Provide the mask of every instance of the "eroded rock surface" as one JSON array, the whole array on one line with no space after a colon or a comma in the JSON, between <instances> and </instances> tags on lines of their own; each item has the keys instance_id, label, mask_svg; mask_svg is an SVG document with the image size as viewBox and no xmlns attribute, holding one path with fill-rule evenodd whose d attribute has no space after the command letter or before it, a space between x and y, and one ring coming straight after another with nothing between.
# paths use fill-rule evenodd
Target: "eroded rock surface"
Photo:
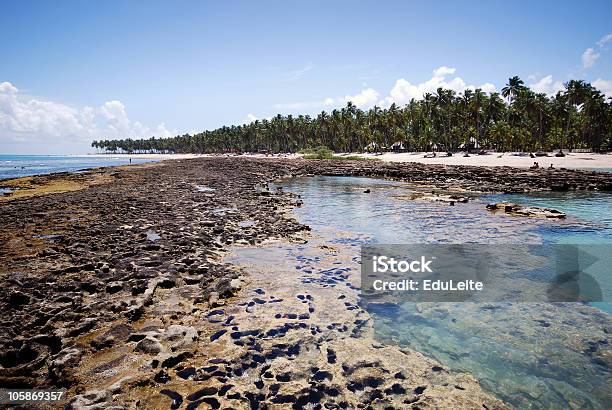
<instances>
[{"instance_id":1,"label":"eroded rock surface","mask_svg":"<svg viewBox=\"0 0 612 410\"><path fill-rule=\"evenodd\" d=\"M309 230L285 212L300 203L299 199L281 190L269 191L265 183L278 178L312 174L377 176L430 184L441 189L456 188L480 191L513 192L540 189L612 189L611 176L575 171L536 171L357 162L209 158L166 162L154 167L98 170L90 174L33 177L34 182L69 181L70 191L0 203L0 273L4 282L0 292L0 307L5 314L0 319L0 386L21 388L62 387L68 389L67 404L75 408L195 408L246 407L265 402L270 409L291 404L347 408L358 405L403 406L419 402L418 406L495 407L503 405L482 390L471 376L451 373L417 353L368 342L366 319L356 304L354 289L346 285L345 294L326 282L342 278L350 284L348 272L316 273L306 285L330 291L323 300L310 300L306 294L289 289L265 290L248 275L221 259L230 244L254 245L271 238L290 238ZM268 311L257 321L257 311Z\"/></svg>"}]
</instances>

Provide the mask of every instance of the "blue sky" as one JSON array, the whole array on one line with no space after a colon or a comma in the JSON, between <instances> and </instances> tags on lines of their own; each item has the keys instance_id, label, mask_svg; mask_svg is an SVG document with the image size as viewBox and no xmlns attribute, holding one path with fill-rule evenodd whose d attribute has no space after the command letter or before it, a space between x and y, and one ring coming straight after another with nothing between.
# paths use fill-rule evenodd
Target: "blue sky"
<instances>
[{"instance_id":1,"label":"blue sky","mask_svg":"<svg viewBox=\"0 0 612 410\"><path fill-rule=\"evenodd\" d=\"M427 2L390 1L382 2L193 1L170 2L144 1L26 1L0 1L0 153L64 153L87 152L92 138L164 135L204 130L281 113L315 113L344 105L347 99L356 100L363 109L375 104L401 103L441 84L460 91L469 86L500 90L509 76L518 75L539 90L552 93L571 77L594 82L612 96L612 35L612 3L608 1L565 2L559 1L515 2L514 6L501 1Z\"/></svg>"}]
</instances>

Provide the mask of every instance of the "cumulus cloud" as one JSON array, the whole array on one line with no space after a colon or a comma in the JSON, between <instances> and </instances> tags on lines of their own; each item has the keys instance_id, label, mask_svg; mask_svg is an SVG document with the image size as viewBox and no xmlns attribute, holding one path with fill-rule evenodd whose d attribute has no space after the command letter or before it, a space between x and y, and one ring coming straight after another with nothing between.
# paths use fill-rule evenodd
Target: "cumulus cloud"
<instances>
[{"instance_id":1,"label":"cumulus cloud","mask_svg":"<svg viewBox=\"0 0 612 410\"><path fill-rule=\"evenodd\" d=\"M62 103L44 100L24 95L11 82L1 82L0 87L0 139L5 138L17 142L31 141L36 142L45 141L49 138L54 138L54 142L62 141L69 142L87 142L93 139L103 139L131 137L135 138L155 136L160 137L167 137L177 134L167 129L163 122L156 127L150 128L137 121L133 121L128 118L124 104L117 100L109 101L96 108L87 106L79 109Z\"/></svg>"},{"instance_id":2,"label":"cumulus cloud","mask_svg":"<svg viewBox=\"0 0 612 410\"><path fill-rule=\"evenodd\" d=\"M353 95L346 95L341 101L345 103L350 101L356 106L360 108L365 108L373 106L379 99L380 95L377 91L371 88L367 88L357 94ZM325 100L329 103L329 98Z\"/></svg>"},{"instance_id":3,"label":"cumulus cloud","mask_svg":"<svg viewBox=\"0 0 612 410\"><path fill-rule=\"evenodd\" d=\"M497 90L494 84L490 83L485 83L480 86L483 92L488 93L493 93L497 91Z\"/></svg>"},{"instance_id":4,"label":"cumulus cloud","mask_svg":"<svg viewBox=\"0 0 612 410\"><path fill-rule=\"evenodd\" d=\"M441 77L443 77L447 75L451 75L455 73L456 69L452 67L442 66L438 68L434 70L433 69L434 76Z\"/></svg>"},{"instance_id":5,"label":"cumulus cloud","mask_svg":"<svg viewBox=\"0 0 612 410\"><path fill-rule=\"evenodd\" d=\"M304 101L276 104L275 108L282 111L292 111L322 109L331 109L344 106L349 100L359 108L367 109L377 105L387 107L394 103L401 105L408 103L412 99L421 99L425 93L435 93L438 88L451 89L460 94L468 89L473 90L479 88L486 93L491 93L496 91L495 85L491 83L485 83L479 86L469 85L460 77L446 78L457 71L454 67L442 66L435 69L431 78L421 83L414 84L403 78L397 80L387 96L382 97L380 92L372 88L366 88L356 94L339 97L328 97L322 100Z\"/></svg>"},{"instance_id":6,"label":"cumulus cloud","mask_svg":"<svg viewBox=\"0 0 612 410\"><path fill-rule=\"evenodd\" d=\"M533 83L528 85L532 90L537 93L544 93L548 95L555 95L559 91L563 90L564 87L562 81L554 81L552 75L548 75Z\"/></svg>"},{"instance_id":7,"label":"cumulus cloud","mask_svg":"<svg viewBox=\"0 0 612 410\"><path fill-rule=\"evenodd\" d=\"M68 106L50 101L43 101L35 99L21 100L18 89L9 82L1 82L0 87L0 135L14 135L21 138L27 134L34 133L56 136L66 133L73 135L79 135L83 130L83 125L80 119L82 117L88 118L90 111L86 110L82 113Z\"/></svg>"},{"instance_id":8,"label":"cumulus cloud","mask_svg":"<svg viewBox=\"0 0 612 410\"><path fill-rule=\"evenodd\" d=\"M479 86L469 85L459 76L447 80L447 75L452 75L456 72L455 68L445 66L441 66L433 71L433 77L421 83L414 84L403 78L397 80L390 92L390 95L381 101L381 105L389 105L393 103L400 104L406 104L412 99L421 99L425 93L435 93L438 88L451 89L458 93L462 93L467 89L475 90L477 87L488 93L494 92L496 89L494 85L490 83L485 83Z\"/></svg>"},{"instance_id":9,"label":"cumulus cloud","mask_svg":"<svg viewBox=\"0 0 612 410\"><path fill-rule=\"evenodd\" d=\"M612 97L612 80L606 80L599 78L591 83L596 88L603 92L607 97Z\"/></svg>"},{"instance_id":10,"label":"cumulus cloud","mask_svg":"<svg viewBox=\"0 0 612 410\"><path fill-rule=\"evenodd\" d=\"M596 60L600 57L600 53L595 52L593 48L587 48L582 55L582 64L584 69L586 69L591 67L595 64Z\"/></svg>"}]
</instances>

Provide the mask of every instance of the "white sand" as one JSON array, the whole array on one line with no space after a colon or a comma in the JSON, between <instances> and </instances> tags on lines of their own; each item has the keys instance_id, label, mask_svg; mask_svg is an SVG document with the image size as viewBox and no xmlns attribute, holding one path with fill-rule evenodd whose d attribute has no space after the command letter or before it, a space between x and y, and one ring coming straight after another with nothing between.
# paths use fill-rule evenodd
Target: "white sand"
<instances>
[{"instance_id":1,"label":"white sand","mask_svg":"<svg viewBox=\"0 0 612 410\"><path fill-rule=\"evenodd\" d=\"M538 162L541 167L549 167L551 163L556 168L562 167L575 169L588 168L605 168L612 169L612 154L576 153L566 152L566 157L558 158L553 156L532 158L527 154L519 155L512 153L492 153L485 155L470 155L470 157L463 157L463 153L457 153L450 157L446 157L440 152L436 158L424 158L426 153L384 153L380 155L372 154L338 154L339 156L354 155L370 158L376 158L382 161L397 162L412 162L428 164L489 166L509 166L526 168L532 166L534 162ZM102 157L113 157L157 159L183 159L218 156L222 157L239 156L258 158L300 158L301 154L276 154L272 155L258 154L244 154L240 155L230 154L88 154L89 156Z\"/></svg>"},{"instance_id":2,"label":"white sand","mask_svg":"<svg viewBox=\"0 0 612 410\"><path fill-rule=\"evenodd\" d=\"M470 157L463 157L463 153L456 153L451 157L446 157L439 153L436 158L424 158L425 153L383 153L382 155L368 154L354 154L366 157L377 158L383 161L396 162L413 162L429 164L463 165L486 166L496 166L531 167L534 162L538 162L540 167L549 167L551 163L556 168L570 168L574 169L587 168L608 168L612 169L612 154L576 153L565 152L567 156L559 158L552 155L548 157L541 157L531 158L528 154L521 156L510 153L492 153L485 155L474 155L470 154Z\"/></svg>"}]
</instances>

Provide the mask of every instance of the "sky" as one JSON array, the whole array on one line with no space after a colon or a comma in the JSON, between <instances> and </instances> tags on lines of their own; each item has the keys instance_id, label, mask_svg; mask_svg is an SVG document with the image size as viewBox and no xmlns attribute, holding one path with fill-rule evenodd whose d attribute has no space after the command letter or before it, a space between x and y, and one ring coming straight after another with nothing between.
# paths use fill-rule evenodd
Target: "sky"
<instances>
[{"instance_id":1,"label":"sky","mask_svg":"<svg viewBox=\"0 0 612 410\"><path fill-rule=\"evenodd\" d=\"M349 99L362 108L403 104L441 86L460 92L477 86L488 92L500 91L510 76L518 75L536 91L553 94L569 79L585 79L612 97L612 2L608 1L474 1L315 1L299 2L277 1L61 1L0 1L0 154L59 154L91 152L91 140L133 137L171 136L268 118L278 113L313 114L343 106Z\"/></svg>"}]
</instances>

